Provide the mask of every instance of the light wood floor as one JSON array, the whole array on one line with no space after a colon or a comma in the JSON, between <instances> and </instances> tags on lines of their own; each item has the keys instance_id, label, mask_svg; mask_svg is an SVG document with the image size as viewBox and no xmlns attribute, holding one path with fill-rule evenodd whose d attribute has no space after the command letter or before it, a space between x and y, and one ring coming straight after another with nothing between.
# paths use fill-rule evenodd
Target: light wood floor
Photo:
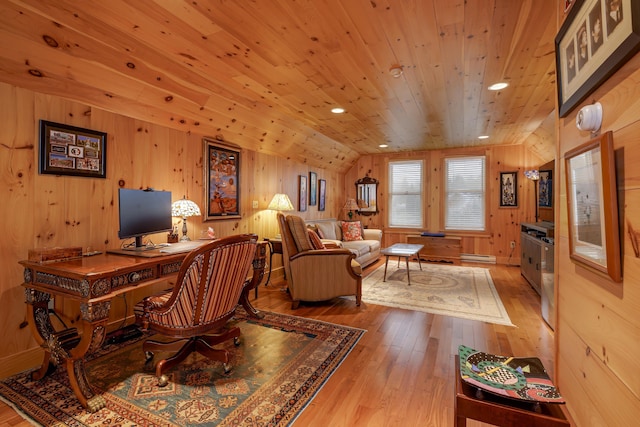
<instances>
[{"instance_id":1,"label":"light wood floor","mask_svg":"<svg viewBox=\"0 0 640 427\"><path fill-rule=\"evenodd\" d=\"M540 298L521 276L519 268L493 265L468 264L489 268L496 287L512 321L518 327L510 327L367 304L357 307L352 301L341 299L321 304L303 304L296 310L291 310L289 295L282 291L283 280L260 288L258 299L252 302L258 309L296 315L366 329L366 333L350 354L296 421L295 426L453 426L454 386L454 358L459 344L502 355L536 356L540 358L553 378L553 333L540 316ZM8 406L0 402L0 427L8 426L31 427L29 423L25 421ZM382 261L365 269L365 274L371 273ZM485 425L469 420L467 426L472 427Z\"/></svg>"}]
</instances>

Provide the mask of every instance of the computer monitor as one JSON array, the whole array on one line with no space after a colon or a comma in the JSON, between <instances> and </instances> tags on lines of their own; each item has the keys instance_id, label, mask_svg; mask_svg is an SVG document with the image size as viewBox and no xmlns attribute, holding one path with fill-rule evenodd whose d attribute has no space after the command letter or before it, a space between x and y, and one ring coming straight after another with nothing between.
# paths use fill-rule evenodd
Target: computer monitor
<instances>
[{"instance_id":1,"label":"computer monitor","mask_svg":"<svg viewBox=\"0 0 640 427\"><path fill-rule=\"evenodd\" d=\"M148 249L142 242L142 237L146 235L172 230L171 201L171 192L167 191L157 191L150 189L143 190L135 189L127 189L119 188L119 224L120 228L118 233L119 239L135 238L135 246L130 246L123 249L139 250Z\"/></svg>"}]
</instances>

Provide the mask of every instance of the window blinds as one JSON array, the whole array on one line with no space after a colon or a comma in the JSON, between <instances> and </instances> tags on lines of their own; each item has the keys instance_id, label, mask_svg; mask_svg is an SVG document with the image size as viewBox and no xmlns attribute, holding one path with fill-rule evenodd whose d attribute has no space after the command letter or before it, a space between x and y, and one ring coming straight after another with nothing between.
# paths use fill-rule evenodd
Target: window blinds
<instances>
[{"instance_id":1,"label":"window blinds","mask_svg":"<svg viewBox=\"0 0 640 427\"><path fill-rule=\"evenodd\" d=\"M392 227L423 227L422 199L423 189L424 191L422 168L422 161L398 161L389 163L389 225Z\"/></svg>"},{"instance_id":2,"label":"window blinds","mask_svg":"<svg viewBox=\"0 0 640 427\"><path fill-rule=\"evenodd\" d=\"M485 172L485 156L475 156L473 157L458 157L445 159L445 230L472 230L481 231L485 230L485 189L486 185Z\"/></svg>"}]
</instances>

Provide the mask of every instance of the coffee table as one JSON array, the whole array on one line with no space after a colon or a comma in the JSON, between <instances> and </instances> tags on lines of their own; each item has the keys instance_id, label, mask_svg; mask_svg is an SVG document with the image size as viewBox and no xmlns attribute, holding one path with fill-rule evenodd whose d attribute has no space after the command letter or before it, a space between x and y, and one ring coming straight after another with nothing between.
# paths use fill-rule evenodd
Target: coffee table
<instances>
[{"instance_id":1,"label":"coffee table","mask_svg":"<svg viewBox=\"0 0 640 427\"><path fill-rule=\"evenodd\" d=\"M406 265L407 271L408 285L410 285L409 257L417 255L419 266L422 271L421 262L418 253L424 246L420 244L412 244L396 243L389 247L381 250L381 254L385 255L386 259L385 264L385 269L384 274L383 281L386 281L387 265L388 265L389 257L394 256L398 256L398 266L400 262L400 258L405 258Z\"/></svg>"}]
</instances>

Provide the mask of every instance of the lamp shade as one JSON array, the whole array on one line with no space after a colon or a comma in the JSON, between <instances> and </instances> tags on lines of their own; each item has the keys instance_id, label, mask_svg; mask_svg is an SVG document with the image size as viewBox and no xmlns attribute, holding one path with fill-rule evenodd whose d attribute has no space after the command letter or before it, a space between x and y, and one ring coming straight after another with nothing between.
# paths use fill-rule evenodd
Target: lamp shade
<instances>
[{"instance_id":1,"label":"lamp shade","mask_svg":"<svg viewBox=\"0 0 640 427\"><path fill-rule=\"evenodd\" d=\"M345 210L353 211L354 210L358 210L359 208L358 204L356 203L355 199L351 198L348 198L343 208Z\"/></svg>"},{"instance_id":2,"label":"lamp shade","mask_svg":"<svg viewBox=\"0 0 640 427\"><path fill-rule=\"evenodd\" d=\"M280 193L276 193L266 209L280 211L290 211L295 210L289 198L286 194Z\"/></svg>"},{"instance_id":3,"label":"lamp shade","mask_svg":"<svg viewBox=\"0 0 640 427\"><path fill-rule=\"evenodd\" d=\"M183 197L184 198L174 202L171 207L171 215L174 217L179 217L184 218L201 215L201 211L196 203Z\"/></svg>"},{"instance_id":4,"label":"lamp shade","mask_svg":"<svg viewBox=\"0 0 640 427\"><path fill-rule=\"evenodd\" d=\"M534 181L536 181L540 179L539 171L534 169L534 170L525 171L524 173L525 177Z\"/></svg>"}]
</instances>

